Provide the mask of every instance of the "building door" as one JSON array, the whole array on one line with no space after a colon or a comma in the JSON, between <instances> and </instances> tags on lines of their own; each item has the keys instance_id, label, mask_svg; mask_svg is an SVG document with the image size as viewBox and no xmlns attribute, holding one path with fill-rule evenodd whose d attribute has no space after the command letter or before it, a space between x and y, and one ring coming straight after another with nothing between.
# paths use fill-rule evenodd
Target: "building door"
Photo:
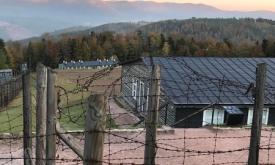
<instances>
[{"instance_id":1,"label":"building door","mask_svg":"<svg viewBox=\"0 0 275 165\"><path fill-rule=\"evenodd\" d=\"M204 111L203 116L203 121L202 125L204 126L213 124L216 125L220 125L224 124L224 110L220 109L214 109L214 115L213 113L213 109L208 109ZM212 118L213 116L213 120Z\"/></svg>"}]
</instances>

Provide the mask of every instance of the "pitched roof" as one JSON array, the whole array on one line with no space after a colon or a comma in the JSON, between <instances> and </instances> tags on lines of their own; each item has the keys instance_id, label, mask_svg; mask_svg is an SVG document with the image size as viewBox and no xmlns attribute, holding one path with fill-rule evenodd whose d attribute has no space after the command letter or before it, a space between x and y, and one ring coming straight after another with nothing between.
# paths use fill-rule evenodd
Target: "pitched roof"
<instances>
[{"instance_id":1,"label":"pitched roof","mask_svg":"<svg viewBox=\"0 0 275 165\"><path fill-rule=\"evenodd\" d=\"M271 104L275 105L275 58L226 58L204 57L153 57L153 63L161 65L161 86L165 93L174 104L181 105L212 104L216 103L226 105L240 105L253 104L253 98L251 93L246 94L247 89L251 83L255 83L256 77L256 66L260 63L267 63L266 96L265 103L271 105ZM143 60L145 64L150 65L150 58L146 57Z\"/></svg>"},{"instance_id":2,"label":"pitched roof","mask_svg":"<svg viewBox=\"0 0 275 165\"><path fill-rule=\"evenodd\" d=\"M12 72L12 69L2 69L1 68L0 73L3 73Z\"/></svg>"}]
</instances>

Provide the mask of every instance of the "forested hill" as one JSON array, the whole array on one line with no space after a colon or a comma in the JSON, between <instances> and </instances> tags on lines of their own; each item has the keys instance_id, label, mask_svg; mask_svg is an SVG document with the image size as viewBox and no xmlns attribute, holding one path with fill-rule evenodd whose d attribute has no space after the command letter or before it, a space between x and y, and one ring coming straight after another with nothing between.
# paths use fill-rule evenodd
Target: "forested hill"
<instances>
[{"instance_id":1,"label":"forested hill","mask_svg":"<svg viewBox=\"0 0 275 165\"><path fill-rule=\"evenodd\" d=\"M222 40L227 39L234 43L242 41L260 41L266 38L275 38L275 21L262 19L248 19L250 18L242 19L237 19L231 18L233 19L199 19L177 20L170 20L153 23L144 26L139 29L140 31L150 33L150 32L163 33L165 34L170 33L170 34L175 33L179 33L187 37L191 37L198 40L213 39L218 40Z\"/></svg>"},{"instance_id":2,"label":"forested hill","mask_svg":"<svg viewBox=\"0 0 275 165\"><path fill-rule=\"evenodd\" d=\"M120 23L114 23L106 24L98 26L88 29L81 31L69 33L66 34L69 35L88 35L92 32L99 33L109 31L107 32L122 33L127 33L134 32L144 25L149 24L145 22L131 23L126 22L122 22Z\"/></svg>"},{"instance_id":3,"label":"forested hill","mask_svg":"<svg viewBox=\"0 0 275 165\"><path fill-rule=\"evenodd\" d=\"M39 37L34 37L26 39L19 41L23 44L28 44L28 42L35 42L40 41L43 39L48 38L46 39L58 40L65 36L68 37L83 37L87 36L91 34L91 32L97 33L108 32L112 32L120 34L124 34L134 32L138 30L141 27L148 24L147 22L140 22L136 23L126 22L121 22L117 23L113 23L105 24L99 26L91 27L75 27L64 29L63 29L53 32L46 33Z\"/></svg>"},{"instance_id":4,"label":"forested hill","mask_svg":"<svg viewBox=\"0 0 275 165\"><path fill-rule=\"evenodd\" d=\"M115 56L121 61L125 61L135 59L142 56L210 56L235 57L275 57L275 22L270 20L258 19L190 19L188 20L171 20L145 24L122 23L108 24L81 31L75 31L63 34L48 34L36 39L31 42L9 42L6 47L9 59L13 68L18 67L20 63L27 61L31 61L30 66L34 69L37 63L41 62L46 65L57 68L57 64L64 60L68 61L73 60L92 60L109 58Z\"/></svg>"},{"instance_id":5,"label":"forested hill","mask_svg":"<svg viewBox=\"0 0 275 165\"><path fill-rule=\"evenodd\" d=\"M229 40L233 43L246 42L250 43L252 42L261 41L264 39L271 39L275 38L275 21L263 19L253 19L249 18L239 19L231 18L233 19L221 19L193 18L195 19L179 20L169 20L151 23L146 22L132 23L116 23L106 24L99 26L90 28L86 27L82 30L76 30L68 32L65 28L62 34L62 30L44 35L42 37L38 37L24 40L22 40L22 43L26 43L30 41L38 41L45 37L53 39L60 39L65 36L70 37L77 37L88 36L92 32L99 33L108 31L120 34L124 34L131 33L139 31L145 33L150 33L154 32L169 35L175 34L175 36L181 35L181 37L192 38L198 40L211 40L222 41L225 39Z\"/></svg>"}]
</instances>

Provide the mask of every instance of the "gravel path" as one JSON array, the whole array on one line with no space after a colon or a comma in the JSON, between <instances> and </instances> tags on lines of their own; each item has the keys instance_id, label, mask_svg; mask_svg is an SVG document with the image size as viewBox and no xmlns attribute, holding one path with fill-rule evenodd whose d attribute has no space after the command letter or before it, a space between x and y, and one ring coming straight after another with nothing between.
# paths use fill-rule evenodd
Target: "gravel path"
<instances>
[{"instance_id":1,"label":"gravel path","mask_svg":"<svg viewBox=\"0 0 275 165\"><path fill-rule=\"evenodd\" d=\"M248 153L249 140L250 130L246 129L220 129L216 130L212 129L200 128L202 129L176 129L174 134L159 134L158 137L157 164L166 165L184 164L191 165L231 164L246 164ZM104 162L119 163L127 164L128 163L134 163L141 164L143 163L144 143L144 131L137 133L119 133L106 135L104 155ZM10 161L9 157L18 158L22 158L22 142L18 140L16 141L2 140L0 143L0 164L9 164L18 165L23 164L23 160L15 160ZM78 160L76 155L66 146L59 142L57 158L65 160L61 161L57 161L57 164L64 164L68 165L75 164L82 164L82 162ZM266 164L275 164L275 149L271 150L261 150L260 155L260 162ZM262 132L261 146L266 148L269 146L274 149L275 137L270 138L270 131L267 130ZM77 136L79 143L83 145L83 136Z\"/></svg>"},{"instance_id":2,"label":"gravel path","mask_svg":"<svg viewBox=\"0 0 275 165\"><path fill-rule=\"evenodd\" d=\"M111 115L113 120L114 120L116 124L122 128L127 127L130 125L133 125L139 122L139 118L134 115L128 111L118 106L112 98L108 103L109 103Z\"/></svg>"}]
</instances>

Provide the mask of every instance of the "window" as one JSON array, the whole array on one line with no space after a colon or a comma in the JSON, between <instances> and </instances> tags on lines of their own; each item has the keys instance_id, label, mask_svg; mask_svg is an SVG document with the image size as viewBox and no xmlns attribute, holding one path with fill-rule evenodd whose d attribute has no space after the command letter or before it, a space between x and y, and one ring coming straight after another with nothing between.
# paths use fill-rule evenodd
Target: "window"
<instances>
[{"instance_id":1,"label":"window","mask_svg":"<svg viewBox=\"0 0 275 165\"><path fill-rule=\"evenodd\" d=\"M265 108L263 109L262 120L262 124L263 124L267 125L268 123L269 109L270 108ZM253 114L253 109L255 108L249 108L247 121L247 125L251 125L252 124Z\"/></svg>"},{"instance_id":2,"label":"window","mask_svg":"<svg viewBox=\"0 0 275 165\"><path fill-rule=\"evenodd\" d=\"M148 111L149 107L149 96L150 92L149 94L149 88L147 88L146 101L146 111Z\"/></svg>"},{"instance_id":3,"label":"window","mask_svg":"<svg viewBox=\"0 0 275 165\"><path fill-rule=\"evenodd\" d=\"M204 111L203 116L203 124L202 124L203 126L208 125L214 124L215 125L220 125L224 124L224 110L220 109L214 109L214 115L213 113L213 109L208 109ZM213 120L212 119L213 116ZM213 121L213 123L211 122Z\"/></svg>"},{"instance_id":4,"label":"window","mask_svg":"<svg viewBox=\"0 0 275 165\"><path fill-rule=\"evenodd\" d=\"M132 95L133 99L135 99L136 101L137 93L137 85L138 81L133 78L132 81Z\"/></svg>"},{"instance_id":5,"label":"window","mask_svg":"<svg viewBox=\"0 0 275 165\"><path fill-rule=\"evenodd\" d=\"M141 80L140 82L139 95L139 103L140 111L143 112L144 110L145 104L144 106L145 102L144 100L146 99L144 99L145 97L144 84Z\"/></svg>"}]
</instances>

